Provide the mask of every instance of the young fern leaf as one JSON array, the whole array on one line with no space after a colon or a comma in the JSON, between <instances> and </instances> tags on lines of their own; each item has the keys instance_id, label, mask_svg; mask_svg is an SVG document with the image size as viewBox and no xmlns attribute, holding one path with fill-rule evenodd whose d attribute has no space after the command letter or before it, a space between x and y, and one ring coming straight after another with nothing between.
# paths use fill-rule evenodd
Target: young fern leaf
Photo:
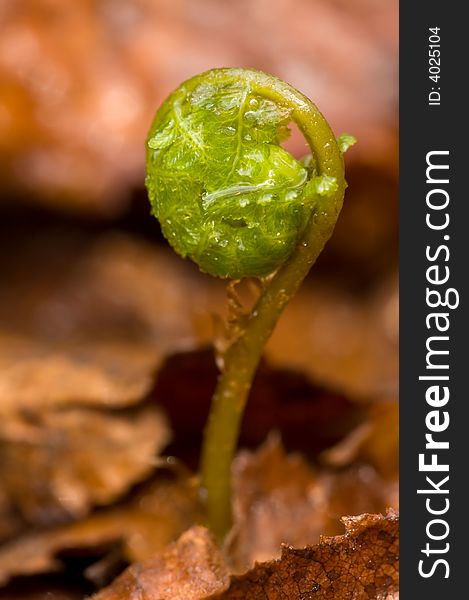
<instances>
[{"instance_id":1,"label":"young fern leaf","mask_svg":"<svg viewBox=\"0 0 469 600\"><path fill-rule=\"evenodd\" d=\"M147 141L147 187L154 215L159 219L164 236L178 253L195 261L201 270L216 276L237 279L247 276L263 277L273 274L244 324L244 328L225 352L222 372L219 378L206 431L201 464L202 488L206 495L208 521L213 531L221 538L230 526L230 470L244 407L263 348L284 308L299 286L331 235L342 205L345 184L342 154L356 140L347 134L336 140L326 120L311 101L285 82L259 71L244 69L214 69L186 81L165 101L155 116ZM309 144L311 154L299 162L279 145L289 135L288 124L294 121Z\"/></svg>"},{"instance_id":2,"label":"young fern leaf","mask_svg":"<svg viewBox=\"0 0 469 600\"><path fill-rule=\"evenodd\" d=\"M332 176L318 175L314 159L306 165L296 160L278 144L290 134L287 127L295 107L291 103L267 97L257 84L262 77L258 72L222 69L200 75L181 85L166 101L157 113L147 141L147 185L154 214L160 222L164 235L178 253L195 261L203 271L213 275L237 279L246 276L264 276L273 272L289 257L306 226L319 194L326 195L336 190L338 184Z\"/></svg>"}]
</instances>

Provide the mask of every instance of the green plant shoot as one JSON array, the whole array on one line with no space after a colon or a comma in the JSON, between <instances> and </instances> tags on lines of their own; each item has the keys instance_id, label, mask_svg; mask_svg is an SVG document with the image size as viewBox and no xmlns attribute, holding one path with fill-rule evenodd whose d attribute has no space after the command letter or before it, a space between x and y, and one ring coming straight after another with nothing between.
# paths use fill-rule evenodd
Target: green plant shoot
<instances>
[{"instance_id":1,"label":"green plant shoot","mask_svg":"<svg viewBox=\"0 0 469 600\"><path fill-rule=\"evenodd\" d=\"M263 291L247 319L243 320L242 331L226 350L205 433L201 462L201 485L205 496L209 526L221 538L229 528L231 521L230 471L243 411L264 346L285 306L294 295L332 233L340 211L346 186L342 154L356 140L347 134L336 140L326 120L311 101L287 83L259 71L227 68L208 71L185 82L168 97L156 114L147 139L146 158L147 171L146 184L152 208L168 241L181 256L191 258L202 271L219 277L237 279L249 276L261 278ZM291 121L297 124L312 153L299 162L280 145L288 136Z\"/></svg>"}]
</instances>

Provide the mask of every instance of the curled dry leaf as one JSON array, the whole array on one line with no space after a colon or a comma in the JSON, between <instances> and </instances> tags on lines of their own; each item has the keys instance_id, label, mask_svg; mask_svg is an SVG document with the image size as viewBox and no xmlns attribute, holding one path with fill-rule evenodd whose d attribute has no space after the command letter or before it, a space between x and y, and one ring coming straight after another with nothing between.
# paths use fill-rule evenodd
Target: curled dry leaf
<instances>
[{"instance_id":1,"label":"curled dry leaf","mask_svg":"<svg viewBox=\"0 0 469 600\"><path fill-rule=\"evenodd\" d=\"M155 375L166 354L182 347L197 345L210 328L208 315L200 328L198 313L207 314L205 291L201 291L184 263L157 251L149 245L122 235L109 235L93 239L62 228L39 232L25 228L2 238L0 301L0 476L2 483L0 514L0 535L4 540L28 524L47 526L86 515L93 506L112 502L152 472L157 456L169 439L169 430L163 414L154 402L142 402L154 384Z\"/></svg>"},{"instance_id":2,"label":"curled dry leaf","mask_svg":"<svg viewBox=\"0 0 469 600\"><path fill-rule=\"evenodd\" d=\"M271 436L257 452L240 452L234 461L234 513L235 523L228 539L226 548L232 568L238 572L250 567L256 562L276 558L283 543L298 547L317 542L321 534L331 535L339 533L339 520L342 514L360 514L366 512L382 512L395 501L395 485L383 480L371 466L359 466L336 472L329 470L314 471L300 454L285 454L277 436Z\"/></svg>"},{"instance_id":3,"label":"curled dry leaf","mask_svg":"<svg viewBox=\"0 0 469 600\"><path fill-rule=\"evenodd\" d=\"M346 534L333 537L323 537L316 546L309 546L303 549L283 547L281 559L275 561L258 564L244 575L232 577L230 585L226 591L211 596L209 600L266 600L282 600L286 598L293 600L399 600L399 572L398 567L399 555L398 516L390 511L386 516L367 514L342 519L346 529Z\"/></svg>"},{"instance_id":4,"label":"curled dry leaf","mask_svg":"<svg viewBox=\"0 0 469 600\"><path fill-rule=\"evenodd\" d=\"M118 546L120 558L129 563L145 559L162 550L182 533L200 519L197 483L194 478L178 471L167 473L159 472L153 481L144 486L123 504L100 510L83 520L44 531L23 535L0 547L0 585L14 577L62 571L64 567L61 557L65 554L70 557L88 555L99 561ZM94 563L86 572L89 579L102 578Z\"/></svg>"},{"instance_id":5,"label":"curled dry leaf","mask_svg":"<svg viewBox=\"0 0 469 600\"><path fill-rule=\"evenodd\" d=\"M108 587L93 597L93 600L198 600L204 598L208 595L226 588L228 581L229 573L219 548L214 538L205 528L197 526L192 528L185 533L163 553L152 558L142 563L136 563L130 567Z\"/></svg>"}]
</instances>

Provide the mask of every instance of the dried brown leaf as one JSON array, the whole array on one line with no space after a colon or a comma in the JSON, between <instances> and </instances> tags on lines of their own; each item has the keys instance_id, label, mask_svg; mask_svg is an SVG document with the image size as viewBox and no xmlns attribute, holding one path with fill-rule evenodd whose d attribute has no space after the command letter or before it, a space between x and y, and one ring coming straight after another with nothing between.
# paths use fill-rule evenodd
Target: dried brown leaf
<instances>
[{"instance_id":1,"label":"dried brown leaf","mask_svg":"<svg viewBox=\"0 0 469 600\"><path fill-rule=\"evenodd\" d=\"M321 534L335 535L340 532L339 519L343 513L355 514L382 511L393 502L394 487L380 478L371 467L363 466L336 472L328 470L314 471L299 454L286 454L276 436L272 436L256 453L242 451L234 462L234 498L235 524L225 546L231 569L240 573L257 562L279 557L281 544L286 543L298 547L317 542ZM101 546L108 547L119 542L128 561L145 560L198 520L201 516L196 480L183 477L167 484L158 480L140 493L126 505L105 510L77 523L23 537L5 546L0 552L0 578L5 580L13 575L38 573L62 568L57 556L64 550L77 550Z\"/></svg>"},{"instance_id":2,"label":"dried brown leaf","mask_svg":"<svg viewBox=\"0 0 469 600\"><path fill-rule=\"evenodd\" d=\"M3 330L0 334L0 365L2 372L0 387L0 415L4 416L13 413L34 413L69 405L116 407L133 404L141 400L152 384L152 370L157 363L152 348L117 340L109 344L99 340L86 339L57 342L37 339Z\"/></svg>"},{"instance_id":3,"label":"dried brown leaf","mask_svg":"<svg viewBox=\"0 0 469 600\"><path fill-rule=\"evenodd\" d=\"M303 549L284 547L279 560L256 565L252 570L240 576L233 576L229 587L226 591L211 596L209 600L266 600L337 600L398 600L399 578L398 563L399 557L398 516L390 511L386 516L367 514L342 519L347 532L343 535L321 539L317 546L309 546Z\"/></svg>"},{"instance_id":4,"label":"dried brown leaf","mask_svg":"<svg viewBox=\"0 0 469 600\"><path fill-rule=\"evenodd\" d=\"M10 411L42 411L46 408L67 405L74 403L117 407L137 403L153 384L153 374L167 354L178 349L197 346L210 338L211 328L207 291L195 275L196 269L168 253L125 235L112 234L63 242L67 232L53 230L40 232L27 230L25 234L2 240L7 250L0 258L2 277L0 284L0 366L3 375L0 384L0 415Z\"/></svg>"},{"instance_id":5,"label":"dried brown leaf","mask_svg":"<svg viewBox=\"0 0 469 600\"><path fill-rule=\"evenodd\" d=\"M272 600L367 600L398 600L398 516L390 511L386 516L371 514L342 518L346 530L345 534L333 537L322 537L317 545L299 549L284 546L280 560L259 563L251 570L240 576L232 576L228 582L228 571L223 557L213 538L204 528L195 527L186 532L164 552L144 562L132 565L107 588L94 596L92 600L229 600L234 599L264 600L268 598Z\"/></svg>"},{"instance_id":6,"label":"dried brown leaf","mask_svg":"<svg viewBox=\"0 0 469 600\"><path fill-rule=\"evenodd\" d=\"M154 384L156 373L167 354L180 348L198 344L210 331L206 292L185 263L147 244L123 235L108 234L94 238L63 228L38 231L26 227L2 239L0 295L0 432L0 523L0 539L8 538L29 524L47 526L84 516L95 506L114 501L153 471L159 453L169 440L167 422L154 402L143 402Z\"/></svg>"},{"instance_id":7,"label":"dried brown leaf","mask_svg":"<svg viewBox=\"0 0 469 600\"><path fill-rule=\"evenodd\" d=\"M322 382L335 389L345 391L348 395L357 399L395 399L398 388L398 355L397 342L398 320L396 307L397 285L388 285L384 291L380 289L376 295L368 299L347 294L343 291L330 286L305 288L291 301L267 345L266 353L271 363L298 370L309 375L313 381Z\"/></svg>"},{"instance_id":8,"label":"dried brown leaf","mask_svg":"<svg viewBox=\"0 0 469 600\"><path fill-rule=\"evenodd\" d=\"M88 554L106 556L108 550L119 546L121 556L129 562L147 559L155 553L161 551L200 518L197 483L194 478L181 473L175 477L165 478L162 474L123 504L96 512L84 520L54 528L41 532L23 535L0 547L0 584L4 584L13 577L61 571L64 567L60 557L65 551L70 556L80 556ZM87 574L92 577L92 572Z\"/></svg>"},{"instance_id":9,"label":"dried brown leaf","mask_svg":"<svg viewBox=\"0 0 469 600\"><path fill-rule=\"evenodd\" d=\"M399 462L399 410L397 402L379 402L371 405L368 409L367 419L361 424L336 446L324 452L323 456L328 464L338 466L347 465L354 461L362 461L373 465L378 471L389 479L396 478L398 474Z\"/></svg>"},{"instance_id":10,"label":"dried brown leaf","mask_svg":"<svg viewBox=\"0 0 469 600\"><path fill-rule=\"evenodd\" d=\"M86 515L90 506L110 503L124 493L130 485L143 479L154 469L156 457L169 440L169 432L166 420L157 407L149 405L142 405L131 410L108 412L79 408L57 411L47 411L30 422L26 419L10 419L4 423L0 437L0 447L2 483L8 493L9 501L27 522L50 524Z\"/></svg>"},{"instance_id":11,"label":"dried brown leaf","mask_svg":"<svg viewBox=\"0 0 469 600\"><path fill-rule=\"evenodd\" d=\"M94 596L92 600L199 600L210 594L223 590L227 586L229 574L221 553L215 540L204 527L194 527L185 533L163 553L152 558L143 563L138 563L131 566L107 588Z\"/></svg>"},{"instance_id":12,"label":"dried brown leaf","mask_svg":"<svg viewBox=\"0 0 469 600\"><path fill-rule=\"evenodd\" d=\"M382 512L394 501L394 486L381 478L371 466L353 467L344 471L335 472L328 470L316 471L310 467L303 457L297 454L286 454L276 436L271 436L257 452L241 452L234 461L234 506L235 524L227 542L227 551L234 569L239 573L257 562L278 557L281 544L286 543L295 547L317 543L321 534L332 535L340 532L338 519L344 514L354 514Z\"/></svg>"}]
</instances>

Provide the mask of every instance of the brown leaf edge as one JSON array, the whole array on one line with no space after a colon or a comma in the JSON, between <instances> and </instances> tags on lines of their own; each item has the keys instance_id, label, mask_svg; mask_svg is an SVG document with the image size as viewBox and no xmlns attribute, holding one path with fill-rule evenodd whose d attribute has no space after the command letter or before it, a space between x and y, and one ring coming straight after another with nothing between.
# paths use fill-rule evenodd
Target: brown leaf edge
<instances>
[{"instance_id":1,"label":"brown leaf edge","mask_svg":"<svg viewBox=\"0 0 469 600\"><path fill-rule=\"evenodd\" d=\"M109 586L93 596L90 600L199 600L227 587L229 575L227 566L215 539L207 529L201 526L194 526L182 534L177 541L169 545L165 551L145 561L134 563Z\"/></svg>"},{"instance_id":2,"label":"brown leaf edge","mask_svg":"<svg viewBox=\"0 0 469 600\"><path fill-rule=\"evenodd\" d=\"M346 531L343 535L321 538L319 544L301 549L284 546L280 559L258 564L244 575L228 577L228 569L222 553L211 534L204 527L196 526L188 530L162 553L146 561L132 565L108 587L93 596L93 600L399 600L398 564L399 556L398 515L390 509L386 515L368 514L342 518Z\"/></svg>"},{"instance_id":3,"label":"brown leaf edge","mask_svg":"<svg viewBox=\"0 0 469 600\"><path fill-rule=\"evenodd\" d=\"M370 514L342 518L347 533L332 537L322 537L317 545L299 549L283 546L281 559L258 564L248 572L240 576L232 576L229 587L226 591L209 596L206 600L281 600L397 600L399 596L399 571L398 567L399 555L399 518L397 513L389 509L385 516Z\"/></svg>"}]
</instances>

